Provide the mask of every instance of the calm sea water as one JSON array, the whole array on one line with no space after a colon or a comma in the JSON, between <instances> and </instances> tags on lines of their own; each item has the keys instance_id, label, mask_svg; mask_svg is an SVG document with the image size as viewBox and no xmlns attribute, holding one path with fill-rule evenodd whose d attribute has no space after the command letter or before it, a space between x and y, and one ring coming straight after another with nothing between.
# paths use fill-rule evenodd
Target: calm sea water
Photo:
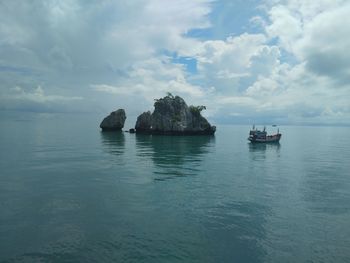
<instances>
[{"instance_id":1,"label":"calm sea water","mask_svg":"<svg viewBox=\"0 0 350 263\"><path fill-rule=\"evenodd\" d=\"M342 127L279 127L283 135L280 145L250 145L246 140L250 126L219 126L215 137L184 137L144 136L126 133L101 133L98 126L100 120L96 117L34 114L21 116L1 117L0 142L0 262L350 262L350 129Z\"/></svg>"}]
</instances>

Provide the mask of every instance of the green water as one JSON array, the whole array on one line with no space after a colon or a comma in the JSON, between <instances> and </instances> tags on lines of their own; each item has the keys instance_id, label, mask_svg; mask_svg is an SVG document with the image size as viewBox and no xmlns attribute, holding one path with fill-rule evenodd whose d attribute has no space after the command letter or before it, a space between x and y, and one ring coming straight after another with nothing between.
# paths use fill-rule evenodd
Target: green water
<instances>
[{"instance_id":1,"label":"green water","mask_svg":"<svg viewBox=\"0 0 350 263\"><path fill-rule=\"evenodd\" d=\"M279 145L251 145L246 140L250 126L219 126L214 137L185 137L145 136L126 133L101 133L98 128L99 118L92 116L74 116L46 114L18 115L12 113L11 118L2 116L0 120L1 171L0 178L0 262L350 262L350 129L343 127L279 127L283 135ZM268 127L272 131L277 128Z\"/></svg>"}]
</instances>

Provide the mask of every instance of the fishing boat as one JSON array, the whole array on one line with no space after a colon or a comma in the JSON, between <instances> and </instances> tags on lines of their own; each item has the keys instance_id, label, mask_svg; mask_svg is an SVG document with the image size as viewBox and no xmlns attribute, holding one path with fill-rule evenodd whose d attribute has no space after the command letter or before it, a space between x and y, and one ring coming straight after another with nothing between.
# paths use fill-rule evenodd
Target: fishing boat
<instances>
[{"instance_id":1,"label":"fishing boat","mask_svg":"<svg viewBox=\"0 0 350 263\"><path fill-rule=\"evenodd\" d=\"M264 127L262 131L259 130L255 128L255 125L253 125L253 127L250 131L248 139L251 143L278 143L282 135L283 134L279 133L279 129L278 129L276 134L268 135L266 131L266 127Z\"/></svg>"}]
</instances>

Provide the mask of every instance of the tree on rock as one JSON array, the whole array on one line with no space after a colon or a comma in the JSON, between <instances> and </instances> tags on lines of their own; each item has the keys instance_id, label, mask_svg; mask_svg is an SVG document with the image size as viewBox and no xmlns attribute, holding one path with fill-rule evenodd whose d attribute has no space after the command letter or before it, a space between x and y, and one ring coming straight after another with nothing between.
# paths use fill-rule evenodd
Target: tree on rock
<instances>
[{"instance_id":1,"label":"tree on rock","mask_svg":"<svg viewBox=\"0 0 350 263\"><path fill-rule=\"evenodd\" d=\"M187 106L186 102L180 96L175 96L168 92L166 97L155 100L153 113L148 112L140 115L135 126L137 133L163 134L174 135L210 135L214 134L216 130L216 126L211 126L209 122L201 115L201 111L205 110L207 106Z\"/></svg>"},{"instance_id":2,"label":"tree on rock","mask_svg":"<svg viewBox=\"0 0 350 263\"><path fill-rule=\"evenodd\" d=\"M201 112L201 111L206 110L206 106L200 105L202 106L195 106L191 105L189 108L192 114L193 113L195 115L199 116Z\"/></svg>"}]
</instances>

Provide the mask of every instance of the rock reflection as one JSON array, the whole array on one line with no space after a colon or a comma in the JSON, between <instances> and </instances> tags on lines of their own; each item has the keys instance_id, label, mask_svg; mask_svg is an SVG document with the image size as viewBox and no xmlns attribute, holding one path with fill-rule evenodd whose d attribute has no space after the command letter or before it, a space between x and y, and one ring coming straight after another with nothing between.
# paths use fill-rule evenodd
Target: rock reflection
<instances>
[{"instance_id":1,"label":"rock reflection","mask_svg":"<svg viewBox=\"0 0 350 263\"><path fill-rule=\"evenodd\" d=\"M103 147L106 151L112 154L117 155L121 155L124 153L125 145L125 138L124 133L120 131L121 132L101 132L101 139Z\"/></svg>"},{"instance_id":2,"label":"rock reflection","mask_svg":"<svg viewBox=\"0 0 350 263\"><path fill-rule=\"evenodd\" d=\"M160 136L136 135L137 154L141 157L151 158L156 169L155 169L154 173L156 177L155 180L160 181L185 176L198 174L201 170L200 162L202 162L206 153L210 152L215 141L215 137L211 136Z\"/></svg>"}]
</instances>

